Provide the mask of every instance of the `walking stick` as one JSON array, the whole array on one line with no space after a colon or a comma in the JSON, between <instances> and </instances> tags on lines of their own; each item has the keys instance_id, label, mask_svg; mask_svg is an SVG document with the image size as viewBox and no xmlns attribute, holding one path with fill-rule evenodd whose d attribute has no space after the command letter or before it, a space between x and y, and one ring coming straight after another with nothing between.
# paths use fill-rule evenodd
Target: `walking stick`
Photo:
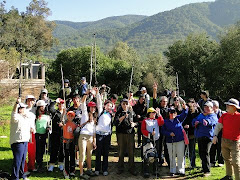
<instances>
[{"instance_id":1,"label":"walking stick","mask_svg":"<svg viewBox=\"0 0 240 180\"><path fill-rule=\"evenodd\" d=\"M133 63L132 68L130 80L129 91L129 96L130 98L131 85L132 85L133 75L134 65Z\"/></svg>"},{"instance_id":2,"label":"walking stick","mask_svg":"<svg viewBox=\"0 0 240 180\"><path fill-rule=\"evenodd\" d=\"M173 170L174 165L173 167L173 164L174 162L173 157L174 159L173 150L173 135L172 138L172 172Z\"/></svg>"},{"instance_id":3,"label":"walking stick","mask_svg":"<svg viewBox=\"0 0 240 180\"><path fill-rule=\"evenodd\" d=\"M93 44L91 48L91 52L90 65L90 87L88 88L91 88L92 81L93 69L92 64L93 66Z\"/></svg>"},{"instance_id":4,"label":"walking stick","mask_svg":"<svg viewBox=\"0 0 240 180\"><path fill-rule=\"evenodd\" d=\"M48 132L48 137L47 150L46 159L47 157L47 170L49 166L49 158L50 160L49 155L49 146L50 140L50 136L52 129L52 120L50 117L50 130ZM46 152L46 151L45 150L45 152Z\"/></svg>"},{"instance_id":5,"label":"walking stick","mask_svg":"<svg viewBox=\"0 0 240 180\"><path fill-rule=\"evenodd\" d=\"M95 38L96 34L94 32L93 36L94 34L94 54L95 68L95 83L97 86L98 82L97 83L96 69L97 65L96 60L96 36Z\"/></svg>"}]
</instances>

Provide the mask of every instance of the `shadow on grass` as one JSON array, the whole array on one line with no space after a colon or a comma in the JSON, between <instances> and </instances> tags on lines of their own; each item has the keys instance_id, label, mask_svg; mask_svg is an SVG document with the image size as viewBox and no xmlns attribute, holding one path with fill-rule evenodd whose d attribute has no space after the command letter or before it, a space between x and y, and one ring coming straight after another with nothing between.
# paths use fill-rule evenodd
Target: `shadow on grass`
<instances>
[{"instance_id":1,"label":"shadow on grass","mask_svg":"<svg viewBox=\"0 0 240 180\"><path fill-rule=\"evenodd\" d=\"M11 148L9 147L0 147L0 151L11 151Z\"/></svg>"}]
</instances>

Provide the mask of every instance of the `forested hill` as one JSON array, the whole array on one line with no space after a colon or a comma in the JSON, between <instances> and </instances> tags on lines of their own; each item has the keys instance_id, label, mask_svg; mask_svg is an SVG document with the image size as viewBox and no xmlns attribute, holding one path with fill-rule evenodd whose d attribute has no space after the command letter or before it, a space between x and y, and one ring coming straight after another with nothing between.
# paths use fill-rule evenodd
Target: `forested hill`
<instances>
[{"instance_id":1,"label":"forested hill","mask_svg":"<svg viewBox=\"0 0 240 180\"><path fill-rule=\"evenodd\" d=\"M190 33L206 32L215 39L222 30L225 27L235 23L240 20L240 0L217 0L214 2L207 2L190 4L168 11L162 12L152 16L147 17L145 16L131 16L133 15L126 16L112 17L93 22L77 23L62 21L56 21L57 27L53 35L58 38L59 42L58 46L54 46L50 52L46 53L47 56L52 57L62 49L73 47L83 46L92 44L93 40L92 34L96 33L97 44L102 50L107 51L113 47L118 41L123 41L127 42L137 50L140 54L149 54L159 52L164 50L175 41L183 38Z\"/></svg>"}]
</instances>

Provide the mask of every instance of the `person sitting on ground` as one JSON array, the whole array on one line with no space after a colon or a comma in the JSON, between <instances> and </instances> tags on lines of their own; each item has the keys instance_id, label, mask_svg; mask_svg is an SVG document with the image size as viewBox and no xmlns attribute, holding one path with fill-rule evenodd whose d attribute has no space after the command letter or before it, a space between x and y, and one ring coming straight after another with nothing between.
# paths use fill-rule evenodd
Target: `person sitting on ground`
<instances>
[{"instance_id":1,"label":"person sitting on ground","mask_svg":"<svg viewBox=\"0 0 240 180\"><path fill-rule=\"evenodd\" d=\"M162 128L162 133L165 135L168 152L170 160L170 172L173 177L176 173L177 174L184 176L185 174L185 163L184 152L185 148L184 137L184 130L182 126L182 123L185 119L187 117L188 111L186 104L183 104L183 110L181 114L177 115L175 108L170 108L168 116L165 120L164 118L164 124ZM177 157L177 167L179 168L176 168L176 155Z\"/></svg>"},{"instance_id":2,"label":"person sitting on ground","mask_svg":"<svg viewBox=\"0 0 240 180\"><path fill-rule=\"evenodd\" d=\"M212 139L213 144L216 144L218 140L217 136L222 129L222 141L221 143L222 153L224 160L226 168L226 176L220 180L233 180L233 176L232 167L233 167L236 180L240 180L240 128L240 113L236 110L240 109L239 105L239 101L233 98L232 98L225 102L226 106L226 109L227 113L225 113L219 118L218 123L215 129L214 134L213 141Z\"/></svg>"},{"instance_id":3,"label":"person sitting on ground","mask_svg":"<svg viewBox=\"0 0 240 180\"><path fill-rule=\"evenodd\" d=\"M154 141L155 147L157 150L158 153L159 149L159 136L160 138L159 126L161 126L164 124L164 120L160 113L160 109L158 107L156 110L153 108L149 108L147 111L147 118L143 120L141 127L141 131L143 135L143 145L146 144L149 134L153 141ZM149 178L150 177L149 170L149 163L148 161L144 161L144 176L145 178ZM159 176L158 172L155 172L156 166L158 166L157 161L155 161L153 165L153 167L154 173L152 174ZM156 120L156 113L158 118Z\"/></svg>"},{"instance_id":4,"label":"person sitting on ground","mask_svg":"<svg viewBox=\"0 0 240 180\"><path fill-rule=\"evenodd\" d=\"M13 154L13 159L12 172L11 179L17 179L15 180L22 178L26 180L28 179L25 173L24 172L24 167L27 151L27 146L30 138L31 130L31 126L29 122L31 121L31 117L28 116L25 112L27 105L21 103L21 98L18 98L16 101L15 105L14 105L11 117L10 134L10 141L11 147Z\"/></svg>"}]
</instances>

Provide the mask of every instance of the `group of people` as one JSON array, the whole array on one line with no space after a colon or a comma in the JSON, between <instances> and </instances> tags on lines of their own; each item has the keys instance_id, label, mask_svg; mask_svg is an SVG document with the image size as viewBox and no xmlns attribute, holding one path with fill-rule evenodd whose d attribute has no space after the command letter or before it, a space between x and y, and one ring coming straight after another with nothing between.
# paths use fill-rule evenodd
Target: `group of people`
<instances>
[{"instance_id":1,"label":"group of people","mask_svg":"<svg viewBox=\"0 0 240 180\"><path fill-rule=\"evenodd\" d=\"M98 87L89 88L84 76L81 84L72 90L69 85L69 80L64 80L64 86L59 93L59 97L54 101L49 99L47 89L42 89L38 100L32 95L26 96L24 104L19 97L14 106L11 119L10 142L13 153L12 179L28 179L27 175L32 171L44 172L43 157L46 150L50 151L50 160L47 160L47 171L53 172L57 162L66 179L75 176L75 167L77 163L80 170L80 179L88 179L92 176L99 176L102 172L103 176L109 175L108 166L109 150L111 146L112 127L116 125L116 132L119 156L117 174L122 174L124 170L124 156L129 156L129 171L132 175L137 176L134 160L135 140L135 131L137 131L137 148L141 148L141 156L143 160L143 174L145 178L150 177L150 158L154 153L153 174L159 176L161 172L155 169L167 162L171 176L185 176L185 156L189 156L191 168L196 168L196 159L195 146L197 141L202 165L202 170L205 176L210 176L210 167L226 165L226 176L221 179L233 179L232 166L234 170L235 179L239 180L240 168L240 114L236 111L240 109L238 100L232 98L226 102L226 112L220 110L218 101L211 100L206 90L201 92L201 99L197 103L192 97L186 102L173 90L169 96L161 96L158 103L157 96L157 83L153 84L153 102L150 108L150 97L145 87L140 88L141 93L138 100L134 100L132 91L120 101L120 106L116 106L118 97L115 93L108 97L110 88L105 85ZM95 171L92 170L92 154L95 150ZM154 151L146 151L147 143L152 143ZM84 173L84 167L86 161L87 169Z\"/></svg>"}]
</instances>

